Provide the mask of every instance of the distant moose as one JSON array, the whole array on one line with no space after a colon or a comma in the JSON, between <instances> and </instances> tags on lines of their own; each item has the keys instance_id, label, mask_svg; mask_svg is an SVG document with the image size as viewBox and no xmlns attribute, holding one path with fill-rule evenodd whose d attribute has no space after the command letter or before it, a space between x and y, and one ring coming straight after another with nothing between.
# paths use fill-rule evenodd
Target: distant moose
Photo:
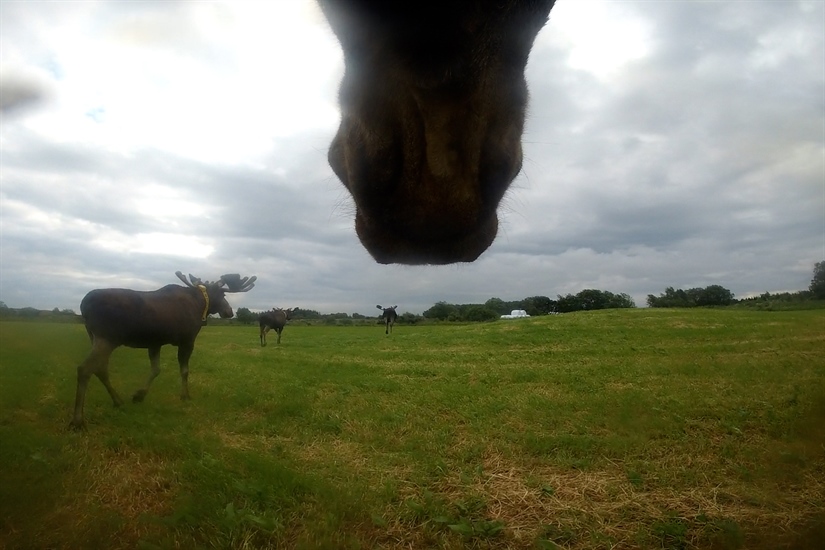
<instances>
[{"instance_id":1,"label":"distant moose","mask_svg":"<svg viewBox=\"0 0 825 550\"><path fill-rule=\"evenodd\" d=\"M339 91L340 125L328 151L329 164L355 201L355 230L363 245L378 263L439 264L474 261L495 239L498 227L497 206L522 167L522 138L528 94L524 71L536 36L547 21L555 0L451 0L443 2L352 0L318 0L342 48L345 68Z\"/></svg>"},{"instance_id":2,"label":"distant moose","mask_svg":"<svg viewBox=\"0 0 825 550\"><path fill-rule=\"evenodd\" d=\"M277 334L277 344L280 344L282 332L285 326L287 321L291 319L292 308L284 310L280 308L273 308L272 310L264 312L259 315L260 337L261 347L266 346L266 335L270 329L274 329Z\"/></svg>"},{"instance_id":3,"label":"distant moose","mask_svg":"<svg viewBox=\"0 0 825 550\"><path fill-rule=\"evenodd\" d=\"M379 318L383 319L385 326L385 334L389 334L392 332L392 328L398 317L397 311L396 310L398 306L396 305L388 308L384 308L380 305L376 305L377 309L381 309L382 313Z\"/></svg>"},{"instance_id":4,"label":"distant moose","mask_svg":"<svg viewBox=\"0 0 825 550\"><path fill-rule=\"evenodd\" d=\"M189 363L196 338L208 315L217 313L223 318L232 318L233 311L224 294L250 291L258 277L242 277L238 274L225 274L215 282L202 281L190 274L188 282L179 270L176 275L186 286L169 284L155 291L138 291L120 288L91 290L82 300L80 309L93 349L77 369L77 387L74 414L69 426L75 429L84 428L84 403L88 383L92 374L96 375L106 388L116 407L124 403L109 381L108 365L111 354L119 346L148 349L151 371L145 386L133 393L132 402L143 402L153 380L160 374L160 348L167 344L176 346L182 384L181 400L189 399L188 383Z\"/></svg>"}]
</instances>

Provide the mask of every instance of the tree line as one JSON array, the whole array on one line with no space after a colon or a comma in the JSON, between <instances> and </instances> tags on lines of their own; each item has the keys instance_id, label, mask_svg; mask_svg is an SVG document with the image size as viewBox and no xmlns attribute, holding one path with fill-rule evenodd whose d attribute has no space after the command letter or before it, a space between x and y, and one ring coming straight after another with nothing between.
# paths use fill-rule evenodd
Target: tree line
<instances>
[{"instance_id":1,"label":"tree line","mask_svg":"<svg viewBox=\"0 0 825 550\"><path fill-rule=\"evenodd\" d=\"M647 296L647 306L652 307L682 308L689 307L742 305L747 306L775 306L783 304L801 304L818 300L825 300L825 261L815 263L812 280L807 291L775 293L766 292L761 295L737 300L731 291L719 285L711 285L703 288L679 289L667 287L664 293L657 296L651 294Z\"/></svg>"},{"instance_id":2,"label":"tree line","mask_svg":"<svg viewBox=\"0 0 825 550\"><path fill-rule=\"evenodd\" d=\"M531 316L594 310L637 307L629 294L593 289L585 289L575 294L557 295L556 300L540 295L509 301L494 296L483 303L457 304L439 301L420 315L407 312L399 315L398 323L408 324L431 321L466 322L479 322L496 320L514 310L524 310ZM782 301L790 303L825 299L825 261L814 264L814 275L808 290L794 293L771 294L766 292L758 297L737 300L732 291L720 285L710 285L703 288L679 289L668 287L658 296L651 294L647 296L647 306L652 307L687 307L724 306ZM377 321L378 316L365 316L360 314L335 313L323 314L313 310L294 308L291 319L328 324L370 324ZM256 323L258 314L245 308L238 308L237 319L243 323Z\"/></svg>"},{"instance_id":3,"label":"tree line","mask_svg":"<svg viewBox=\"0 0 825 550\"><path fill-rule=\"evenodd\" d=\"M664 294L659 295L658 297L651 294L647 296L647 303L650 308L678 308L708 306L726 306L734 303L734 295L730 290L718 285L711 285L704 288L693 288L686 290L667 287Z\"/></svg>"},{"instance_id":4,"label":"tree line","mask_svg":"<svg viewBox=\"0 0 825 550\"><path fill-rule=\"evenodd\" d=\"M636 307L632 298L626 294L593 289L585 289L576 294L558 295L555 300L545 296L534 296L512 301L507 301L494 297L481 304L452 304L445 301L439 301L420 315L407 312L400 314L397 322L401 324L413 324L429 321L477 322L494 320L514 310L524 310L531 316L592 310ZM813 274L808 290L772 294L768 292L753 297L737 300L731 291L719 285L712 285L702 288L679 289L668 287L658 296L651 294L647 296L647 306L652 307L670 307L677 308L690 307L738 305L744 307L773 308L822 307L816 301L825 299L825 261L815 263ZM378 315L370 316L357 313L321 313L315 310L294 308L291 315L292 320L304 321L310 324L346 325L378 323ZM52 320L75 321L78 317L72 309L39 310L31 307L10 308L0 300L0 317L26 319L48 318ZM256 324L260 313L241 307L236 310L235 320L243 324Z\"/></svg>"},{"instance_id":5,"label":"tree line","mask_svg":"<svg viewBox=\"0 0 825 550\"><path fill-rule=\"evenodd\" d=\"M444 321L487 321L497 319L502 315L508 314L515 310L524 310L529 316L535 316L578 311L618 308L634 308L635 304L631 296L623 293L617 294L607 291L592 289L585 289L576 294L558 295L556 300L545 296L534 296L514 301L506 301L496 297L491 298L482 304L451 304L444 301L438 302L423 313L423 318Z\"/></svg>"}]
</instances>

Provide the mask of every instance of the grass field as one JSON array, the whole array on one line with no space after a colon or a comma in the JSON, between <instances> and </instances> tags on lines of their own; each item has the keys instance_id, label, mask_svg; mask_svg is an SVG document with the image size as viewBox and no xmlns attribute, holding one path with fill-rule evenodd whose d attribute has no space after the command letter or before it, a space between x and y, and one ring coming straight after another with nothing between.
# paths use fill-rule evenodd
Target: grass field
<instances>
[{"instance_id":1,"label":"grass field","mask_svg":"<svg viewBox=\"0 0 825 550\"><path fill-rule=\"evenodd\" d=\"M76 434L68 429L75 388L75 368L90 348L82 325L0 322L0 548L485 548L715 548L818 548L825 536L825 310L781 312L640 309L591 312L462 326L400 326L387 338L382 327L286 327L281 346L258 347L257 327L205 327L199 337L191 364L189 402L181 402L174 348L162 349L162 372L143 403L114 409L101 383L92 379L86 406L87 431ZM144 382L149 369L145 350L118 349L111 358L112 382L125 398Z\"/></svg>"}]
</instances>

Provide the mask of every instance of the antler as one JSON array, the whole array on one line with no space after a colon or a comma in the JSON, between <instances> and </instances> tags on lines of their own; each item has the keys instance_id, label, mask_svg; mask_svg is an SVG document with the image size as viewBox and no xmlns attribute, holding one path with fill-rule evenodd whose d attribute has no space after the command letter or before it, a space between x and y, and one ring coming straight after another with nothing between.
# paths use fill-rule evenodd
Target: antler
<instances>
[{"instance_id":1,"label":"antler","mask_svg":"<svg viewBox=\"0 0 825 550\"><path fill-rule=\"evenodd\" d=\"M255 285L255 281L257 280L257 276L247 277L242 277L237 273L235 274L226 274L222 275L218 282L224 284L228 287L227 292L233 293L246 292L252 289Z\"/></svg>"},{"instance_id":2,"label":"antler","mask_svg":"<svg viewBox=\"0 0 825 550\"><path fill-rule=\"evenodd\" d=\"M191 274L189 275L192 280L192 282L187 281L185 277L182 273L181 271L176 271L175 274L186 286L194 288L197 284L201 284L199 279L197 279L198 283L195 283L196 279Z\"/></svg>"},{"instance_id":3,"label":"antler","mask_svg":"<svg viewBox=\"0 0 825 550\"><path fill-rule=\"evenodd\" d=\"M192 288L196 288L200 286L211 286L213 285L222 286L224 281L220 280L214 282L208 281L204 281L200 278L195 276L190 273L188 276L189 280L178 270L175 274L185 285Z\"/></svg>"},{"instance_id":4,"label":"antler","mask_svg":"<svg viewBox=\"0 0 825 550\"><path fill-rule=\"evenodd\" d=\"M226 274L221 276L218 280L213 282L209 281L203 281L199 278L189 274L189 281L179 270L175 274L181 281L189 287L195 288L201 285L206 286L215 286L220 287L226 284L228 293L246 292L250 290L254 287L258 276L246 277L241 278L240 274Z\"/></svg>"}]
</instances>

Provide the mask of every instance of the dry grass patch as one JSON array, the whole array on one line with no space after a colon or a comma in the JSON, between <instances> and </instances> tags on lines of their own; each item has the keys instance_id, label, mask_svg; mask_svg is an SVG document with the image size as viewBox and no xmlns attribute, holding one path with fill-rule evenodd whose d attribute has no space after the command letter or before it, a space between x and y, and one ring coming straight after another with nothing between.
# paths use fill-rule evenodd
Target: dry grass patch
<instances>
[{"instance_id":1,"label":"dry grass patch","mask_svg":"<svg viewBox=\"0 0 825 550\"><path fill-rule=\"evenodd\" d=\"M62 485L54 488L53 500L39 522L26 533L10 533L5 545L0 536L0 548L35 548L70 549L96 546L97 542L107 548L135 548L141 539L163 532L163 527L150 519L166 516L172 512L178 489L176 479L168 461L160 456L140 453L125 449L111 450L82 439L77 449L82 457L76 469L63 479Z\"/></svg>"},{"instance_id":2,"label":"dry grass patch","mask_svg":"<svg viewBox=\"0 0 825 550\"><path fill-rule=\"evenodd\" d=\"M334 478L359 479L377 491L386 482L399 482L403 484L413 474L411 465L384 453L378 449L340 438L317 439L306 445L297 445L291 448L290 455L312 471L324 471Z\"/></svg>"},{"instance_id":3,"label":"dry grass patch","mask_svg":"<svg viewBox=\"0 0 825 550\"><path fill-rule=\"evenodd\" d=\"M792 537L795 529L809 521L813 504L824 500L822 478L809 474L802 483L782 488L733 483L715 485L709 482L691 487L660 487L642 491L632 484L625 470L618 464L595 471L580 471L548 466L522 464L494 451L488 451L483 458L483 471L469 480L461 473L450 474L427 491L413 484L402 486L402 500L421 502L429 491L443 501L443 507L448 510L471 499L484 503L480 512L486 520L502 522L505 527L501 535L493 540L462 540L471 547L514 548L534 548L543 540L569 550L596 548L633 548L648 547L709 548L724 525L760 530L771 528ZM388 506L387 514L399 518L388 526L383 546L390 548L425 548L434 541L432 532L410 526L398 504ZM438 544L453 547L448 538ZM669 530L679 528L678 536Z\"/></svg>"},{"instance_id":4,"label":"dry grass patch","mask_svg":"<svg viewBox=\"0 0 825 550\"><path fill-rule=\"evenodd\" d=\"M279 443L289 443L289 438L276 437L263 434L238 433L219 431L210 433L216 435L223 445L228 448L248 452L268 452Z\"/></svg>"},{"instance_id":5,"label":"dry grass patch","mask_svg":"<svg viewBox=\"0 0 825 550\"><path fill-rule=\"evenodd\" d=\"M80 472L86 481L88 489L84 494L85 506L101 506L113 511L125 520L134 520L144 515L163 516L170 513L177 493L174 472L170 470L169 462L161 456L137 452L130 449L99 449L93 454L98 457L89 468Z\"/></svg>"}]
</instances>

